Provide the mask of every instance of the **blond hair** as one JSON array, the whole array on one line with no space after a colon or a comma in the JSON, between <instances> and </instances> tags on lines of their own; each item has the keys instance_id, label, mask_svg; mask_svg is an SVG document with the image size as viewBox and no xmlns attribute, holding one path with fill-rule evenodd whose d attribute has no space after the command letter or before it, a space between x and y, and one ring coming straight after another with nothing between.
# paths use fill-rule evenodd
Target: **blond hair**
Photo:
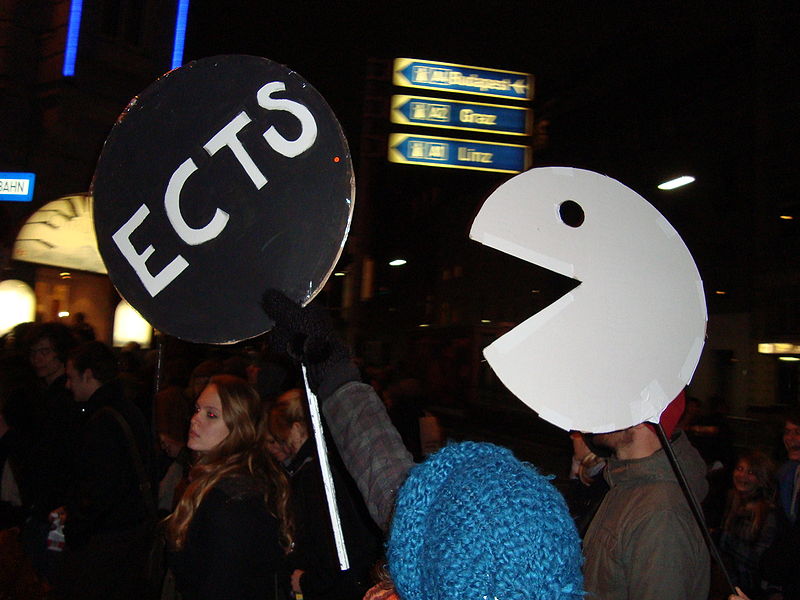
<instances>
[{"instance_id":1,"label":"blond hair","mask_svg":"<svg viewBox=\"0 0 800 600\"><path fill-rule=\"evenodd\" d=\"M183 547L190 524L197 510L208 493L224 478L251 478L263 494L265 503L271 514L280 522L281 542L287 549L292 543L292 522L289 512L289 485L285 474L270 455L264 452L259 442L258 427L261 414L261 402L257 392L245 381L232 375L215 375L207 385L214 385L221 401L222 417L230 433L216 447L202 455L189 474L190 482L172 515L165 519L167 538L172 548L179 550Z\"/></svg>"},{"instance_id":2,"label":"blond hair","mask_svg":"<svg viewBox=\"0 0 800 600\"><path fill-rule=\"evenodd\" d=\"M306 412L304 392L298 388L294 388L287 391L278 397L269 412L267 425L270 432L275 439L281 443L285 443L289 435L291 428L294 423L299 423L307 436L309 430Z\"/></svg>"}]
</instances>

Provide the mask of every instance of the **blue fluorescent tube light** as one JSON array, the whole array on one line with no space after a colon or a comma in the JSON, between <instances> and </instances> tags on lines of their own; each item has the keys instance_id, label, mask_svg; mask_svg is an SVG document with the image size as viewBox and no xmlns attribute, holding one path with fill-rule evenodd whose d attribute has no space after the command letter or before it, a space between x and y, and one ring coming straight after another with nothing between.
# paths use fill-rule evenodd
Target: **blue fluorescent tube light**
<instances>
[{"instance_id":1,"label":"blue fluorescent tube light","mask_svg":"<svg viewBox=\"0 0 800 600\"><path fill-rule=\"evenodd\" d=\"M75 75L75 67L80 30L80 26L82 7L82 0L72 0L71 2L64 60L62 72L63 76L67 77Z\"/></svg>"},{"instance_id":2,"label":"blue fluorescent tube light","mask_svg":"<svg viewBox=\"0 0 800 600\"><path fill-rule=\"evenodd\" d=\"M184 46L188 13L189 0L178 0L178 4L174 36L173 52L172 54L171 69L175 69L179 67L183 64L183 60Z\"/></svg>"}]
</instances>

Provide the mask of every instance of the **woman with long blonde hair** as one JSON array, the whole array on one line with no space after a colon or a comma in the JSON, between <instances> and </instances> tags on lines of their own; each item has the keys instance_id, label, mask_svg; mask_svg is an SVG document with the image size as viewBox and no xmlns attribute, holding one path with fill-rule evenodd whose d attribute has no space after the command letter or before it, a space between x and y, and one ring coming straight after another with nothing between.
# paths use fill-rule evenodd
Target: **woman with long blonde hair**
<instances>
[{"instance_id":1,"label":"woman with long blonde hair","mask_svg":"<svg viewBox=\"0 0 800 600\"><path fill-rule=\"evenodd\" d=\"M176 508L167 520L166 527L172 569L183 600L259 599L269 598L275 587L275 574L282 569L285 552L291 545L292 529L288 511L288 485L286 476L270 455L264 452L258 438L258 426L261 413L261 403L256 391L243 380L229 375L219 375L212 378L197 400L189 431L188 447L200 456L189 474L190 482Z\"/></svg>"}]
</instances>

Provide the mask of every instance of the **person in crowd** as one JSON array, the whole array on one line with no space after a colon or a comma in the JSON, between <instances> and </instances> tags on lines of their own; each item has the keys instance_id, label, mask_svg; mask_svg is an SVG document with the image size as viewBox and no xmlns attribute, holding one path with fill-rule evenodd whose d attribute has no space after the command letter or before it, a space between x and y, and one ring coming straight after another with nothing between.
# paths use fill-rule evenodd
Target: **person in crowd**
<instances>
[{"instance_id":1,"label":"person in crowd","mask_svg":"<svg viewBox=\"0 0 800 600\"><path fill-rule=\"evenodd\" d=\"M426 398L419 380L411 378L403 378L389 384L384 391L382 396L392 423L400 434L406 446L416 462L422 461L425 457L441 448L443 444L443 434L441 424L437 416L426 409Z\"/></svg>"},{"instance_id":2,"label":"person in crowd","mask_svg":"<svg viewBox=\"0 0 800 600\"><path fill-rule=\"evenodd\" d=\"M760 596L761 582L759 567L761 556L773 541L776 533L776 524L773 499L774 495L774 466L770 458L761 451L752 451L742 455L736 463L732 478L733 487L729 493L719 538L719 549L733 582L752 597Z\"/></svg>"},{"instance_id":3,"label":"person in crowd","mask_svg":"<svg viewBox=\"0 0 800 600\"><path fill-rule=\"evenodd\" d=\"M412 379L403 379L389 384L383 392L382 397L393 425L400 434L406 447L414 458L415 462L421 462L424 457L423 453L420 428L421 424L420 419L425 415L423 407L423 400L420 381Z\"/></svg>"},{"instance_id":4,"label":"person in crowd","mask_svg":"<svg viewBox=\"0 0 800 600\"><path fill-rule=\"evenodd\" d=\"M158 469L158 511L160 517L166 517L173 511L185 488L188 483L188 475L193 462L192 451L186 446L189 419L181 412L176 412L168 415L159 421L156 428L161 455L161 464L166 463Z\"/></svg>"},{"instance_id":5,"label":"person in crowd","mask_svg":"<svg viewBox=\"0 0 800 600\"><path fill-rule=\"evenodd\" d=\"M7 408L20 396L24 398L26 391L21 385L16 372L5 365L0 364L0 530L22 525L28 516L32 502L30 496L31 492L30 441L25 439L14 425L13 417L9 416Z\"/></svg>"},{"instance_id":6,"label":"person in crowd","mask_svg":"<svg viewBox=\"0 0 800 600\"><path fill-rule=\"evenodd\" d=\"M81 312L76 312L74 316L74 323L72 326L72 330L76 338L79 342L94 341L96 338L94 329L90 323L86 319L85 313Z\"/></svg>"},{"instance_id":7,"label":"person in crowd","mask_svg":"<svg viewBox=\"0 0 800 600\"><path fill-rule=\"evenodd\" d=\"M330 432L347 470L354 479L372 518L383 531L388 531L397 491L401 486L414 462L401 437L391 422L382 400L371 386L361 382L360 370L351 359L349 350L334 331L330 318L325 311L314 305L302 309L279 291L269 289L263 296L263 307L267 315L276 323L270 334L270 342L275 352L283 352L306 366L309 386L318 398Z\"/></svg>"},{"instance_id":8,"label":"person in crowd","mask_svg":"<svg viewBox=\"0 0 800 600\"><path fill-rule=\"evenodd\" d=\"M217 359L208 359L201 362L194 367L191 372L187 389L187 396L194 402L205 388L212 376L224 373L224 366L222 361Z\"/></svg>"},{"instance_id":9,"label":"person in crowd","mask_svg":"<svg viewBox=\"0 0 800 600\"><path fill-rule=\"evenodd\" d=\"M229 375L217 375L212 377L197 399L195 413L191 420L187 446L200 456L190 475L190 482L172 515L166 521L169 560L182 600L261 600L274 597L277 574L282 570L285 551L292 543L292 522L289 516L289 494L287 477L269 454L264 452L258 438L258 428L261 411L259 396L247 382Z\"/></svg>"},{"instance_id":10,"label":"person in crowd","mask_svg":"<svg viewBox=\"0 0 800 600\"><path fill-rule=\"evenodd\" d=\"M686 408L678 425L706 462L709 491L703 503L704 514L708 527L716 529L720 527L726 503L727 494L736 460L736 455L733 445L733 435L727 421L728 405L723 396L715 395L708 399L708 411L697 398L687 398Z\"/></svg>"},{"instance_id":11,"label":"person in crowd","mask_svg":"<svg viewBox=\"0 0 800 600\"><path fill-rule=\"evenodd\" d=\"M793 524L797 521L800 514L800 409L795 409L786 416L782 436L783 444L787 454L787 459L781 466L778 473L778 498L783 517L789 524Z\"/></svg>"},{"instance_id":12,"label":"person in crowd","mask_svg":"<svg viewBox=\"0 0 800 600\"><path fill-rule=\"evenodd\" d=\"M563 498L553 485L532 466L516 459L510 450L486 443L462 442L447 446L413 469L398 493L387 549L388 570L392 584L402 600L493 598L512 600L575 600L584 598L580 540Z\"/></svg>"},{"instance_id":13,"label":"person in crowd","mask_svg":"<svg viewBox=\"0 0 800 600\"><path fill-rule=\"evenodd\" d=\"M604 476L610 487L588 528L584 541L585 566L584 571L587 592L605 600L629 598L635 596L656 600L706 598L710 582L710 565L709 554L701 531L693 516L656 432L650 424L642 423L625 429L591 436L591 443L611 450ZM696 497L701 501L707 491L705 462L679 430L670 443ZM668 438L672 435L674 426L683 411L684 396L682 392L662 413L661 424Z\"/></svg>"},{"instance_id":14,"label":"person in crowd","mask_svg":"<svg viewBox=\"0 0 800 600\"><path fill-rule=\"evenodd\" d=\"M286 469L290 476L292 505L295 518L295 546L288 557L288 561L292 591L307 600L360 600L370 586L369 575L380 554L380 532L370 518L352 479L338 465L339 461L334 451L329 453L329 458L339 514L350 566L347 570L341 571L315 441L310 435L305 395L301 389L292 389L278 398L269 413L268 427L274 438L286 447L290 456Z\"/></svg>"},{"instance_id":15,"label":"person in crowd","mask_svg":"<svg viewBox=\"0 0 800 600\"><path fill-rule=\"evenodd\" d=\"M64 525L65 549L59 576L55 582L60 598L81 599L140 598L144 583L143 570L155 518L155 505L151 484L152 455L149 431L143 416L136 406L124 396L118 377L117 359L112 349L98 340L80 344L70 353L66 369L68 385L87 418L82 428L73 489L65 506L56 513Z\"/></svg>"},{"instance_id":16,"label":"person in crowd","mask_svg":"<svg viewBox=\"0 0 800 600\"><path fill-rule=\"evenodd\" d=\"M119 378L122 384L123 393L137 406L150 426L154 418L154 391L153 386L146 373L142 350L126 345L118 350L117 355L119 370Z\"/></svg>"},{"instance_id":17,"label":"person in crowd","mask_svg":"<svg viewBox=\"0 0 800 600\"><path fill-rule=\"evenodd\" d=\"M157 478L159 482L158 507L159 513L165 516L172 511L185 486L192 460L191 452L186 445L189 421L194 412L193 407L194 401L189 398L186 392L190 371L189 362L182 358L174 358L164 363L163 387L154 395L154 409L155 429L161 451L157 458Z\"/></svg>"},{"instance_id":18,"label":"person in crowd","mask_svg":"<svg viewBox=\"0 0 800 600\"><path fill-rule=\"evenodd\" d=\"M785 417L782 435L783 445L787 454L787 459L779 468L777 477L778 493L778 533L774 542L765 553L762 559L763 574L769 583L779 587L782 591L782 600L800 600L800 524L800 454L800 409L794 408Z\"/></svg>"},{"instance_id":19,"label":"person in crowd","mask_svg":"<svg viewBox=\"0 0 800 600\"><path fill-rule=\"evenodd\" d=\"M72 333L68 327L60 323L52 322L41 324L32 330L28 339L30 360L37 374L48 389L60 391L66 389L66 376L65 371L67 357L70 351L77 343Z\"/></svg>"},{"instance_id":20,"label":"person in crowd","mask_svg":"<svg viewBox=\"0 0 800 600\"><path fill-rule=\"evenodd\" d=\"M369 592L368 598L390 597L395 589L401 600L421 600L432 597L448 600L461 600L465 598L514 600L583 598L580 544L575 526L559 493L535 469L516 460L510 451L487 444L466 443L449 445L412 470L412 459L373 388L361 382L358 369L349 358L348 350L333 332L326 314L313 307L302 309L279 292L268 291L264 298L264 309L276 323L272 342L306 365L311 389L319 398L332 435L349 471L356 481L375 522L391 531L387 557L392 583L383 583Z\"/></svg>"},{"instance_id":21,"label":"person in crowd","mask_svg":"<svg viewBox=\"0 0 800 600\"><path fill-rule=\"evenodd\" d=\"M34 442L31 463L33 478L31 518L26 523L21 537L27 553L40 576L50 580L54 575L56 557L47 552L47 537L50 530L49 513L67 503L69 491L75 480L78 448L80 441L78 433L85 418L74 401L72 392L68 388L66 365L68 355L76 345L76 341L68 326L58 322L47 322L34 327L29 331L28 344L29 360L39 380L43 411L32 438Z\"/></svg>"},{"instance_id":22,"label":"person in crowd","mask_svg":"<svg viewBox=\"0 0 800 600\"><path fill-rule=\"evenodd\" d=\"M269 403L282 393L287 390L302 384L297 368L285 354L280 354L269 351L267 342L263 342L258 350L253 349L248 354L248 364L247 371L248 381L258 392L264 402Z\"/></svg>"},{"instance_id":23,"label":"person in crowd","mask_svg":"<svg viewBox=\"0 0 800 600\"><path fill-rule=\"evenodd\" d=\"M185 444L185 436L184 441L180 441L168 433L162 432L159 434L159 445L161 450L171 461L159 481L158 492L158 511L159 517L166 517L173 511L188 483L189 473L193 463L192 453Z\"/></svg>"},{"instance_id":24,"label":"person in crowd","mask_svg":"<svg viewBox=\"0 0 800 600\"><path fill-rule=\"evenodd\" d=\"M273 402L262 402L262 415L260 423L260 437L264 450L270 454L281 466L286 467L291 460L291 454L286 444L276 439L269 429L269 414L274 404Z\"/></svg>"}]
</instances>

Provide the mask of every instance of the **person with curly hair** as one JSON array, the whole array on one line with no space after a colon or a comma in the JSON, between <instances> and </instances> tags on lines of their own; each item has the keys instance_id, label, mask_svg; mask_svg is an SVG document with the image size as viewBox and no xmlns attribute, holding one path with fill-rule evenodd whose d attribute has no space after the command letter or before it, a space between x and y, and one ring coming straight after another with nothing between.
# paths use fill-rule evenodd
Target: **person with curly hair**
<instances>
[{"instance_id":1,"label":"person with curly hair","mask_svg":"<svg viewBox=\"0 0 800 600\"><path fill-rule=\"evenodd\" d=\"M288 513L289 492L287 478L271 456L264 451L257 435L262 404L255 390L242 379L228 375L213 376L198 398L189 431L188 447L200 456L190 475L190 482L175 510L166 521L166 532L171 564L178 590L184 600L263 600L276 594L276 574L282 570L285 552L292 544L292 522Z\"/></svg>"}]
</instances>

